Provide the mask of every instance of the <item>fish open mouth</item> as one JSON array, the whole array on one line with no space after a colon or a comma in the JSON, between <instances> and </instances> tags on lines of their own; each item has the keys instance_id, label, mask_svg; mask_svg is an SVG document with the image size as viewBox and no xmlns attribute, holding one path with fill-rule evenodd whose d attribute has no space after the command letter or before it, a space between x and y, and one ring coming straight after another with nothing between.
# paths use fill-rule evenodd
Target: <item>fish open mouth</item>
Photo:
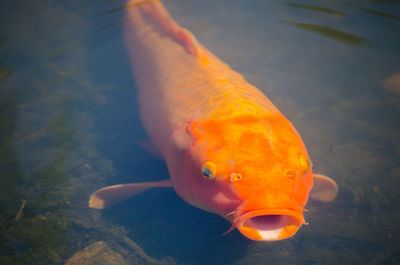
<instances>
[{"instance_id":1,"label":"fish open mouth","mask_svg":"<svg viewBox=\"0 0 400 265\"><path fill-rule=\"evenodd\" d=\"M275 209L273 210L261 210L251 211L241 215L235 223L236 228L244 235L250 239L262 241L275 241L289 238L295 234L301 225L306 223L302 214L291 210L283 209Z\"/></svg>"}]
</instances>

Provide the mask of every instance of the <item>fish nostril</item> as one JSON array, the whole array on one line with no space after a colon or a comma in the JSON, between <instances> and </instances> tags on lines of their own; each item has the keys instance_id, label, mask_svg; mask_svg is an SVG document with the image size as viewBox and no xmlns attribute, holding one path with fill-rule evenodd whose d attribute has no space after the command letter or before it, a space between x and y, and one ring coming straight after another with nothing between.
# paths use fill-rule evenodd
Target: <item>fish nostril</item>
<instances>
[{"instance_id":1,"label":"fish nostril","mask_svg":"<svg viewBox=\"0 0 400 265\"><path fill-rule=\"evenodd\" d=\"M241 174L237 173L233 173L235 172L231 173L230 177L230 181L233 183L234 182L240 181L243 177Z\"/></svg>"},{"instance_id":2,"label":"fish nostril","mask_svg":"<svg viewBox=\"0 0 400 265\"><path fill-rule=\"evenodd\" d=\"M284 173L284 174L290 178L295 178L296 176L296 171L293 169L286 169Z\"/></svg>"}]
</instances>

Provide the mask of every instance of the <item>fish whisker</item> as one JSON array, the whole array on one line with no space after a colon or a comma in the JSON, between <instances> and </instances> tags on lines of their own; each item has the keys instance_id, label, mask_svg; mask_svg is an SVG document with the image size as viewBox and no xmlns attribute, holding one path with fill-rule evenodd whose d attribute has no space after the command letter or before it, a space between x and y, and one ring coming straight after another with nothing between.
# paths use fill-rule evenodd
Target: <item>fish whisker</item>
<instances>
[{"instance_id":1,"label":"fish whisker","mask_svg":"<svg viewBox=\"0 0 400 265\"><path fill-rule=\"evenodd\" d=\"M234 211L228 212L229 213L225 214L225 217L228 217L235 214L237 210L237 209L232 210Z\"/></svg>"}]
</instances>

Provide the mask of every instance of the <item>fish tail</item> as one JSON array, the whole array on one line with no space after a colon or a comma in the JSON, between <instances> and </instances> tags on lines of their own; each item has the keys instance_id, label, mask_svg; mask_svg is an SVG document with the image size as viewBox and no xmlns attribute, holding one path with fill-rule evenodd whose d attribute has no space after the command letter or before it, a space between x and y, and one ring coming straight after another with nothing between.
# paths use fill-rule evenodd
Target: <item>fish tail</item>
<instances>
[{"instance_id":1,"label":"fish tail","mask_svg":"<svg viewBox=\"0 0 400 265\"><path fill-rule=\"evenodd\" d=\"M160 1L158 0L128 0L126 6L125 4L125 8L128 8L141 5L146 4L153 3L151 2Z\"/></svg>"},{"instance_id":2,"label":"fish tail","mask_svg":"<svg viewBox=\"0 0 400 265\"><path fill-rule=\"evenodd\" d=\"M138 11L144 20L149 21L149 25L152 25L162 31L169 36L176 42L182 46L189 54L198 55L199 53L199 45L193 34L186 29L177 24L176 22L170 15L160 0L128 0L125 8L127 11L127 16L131 19L131 23L135 23L135 15Z\"/></svg>"}]
</instances>

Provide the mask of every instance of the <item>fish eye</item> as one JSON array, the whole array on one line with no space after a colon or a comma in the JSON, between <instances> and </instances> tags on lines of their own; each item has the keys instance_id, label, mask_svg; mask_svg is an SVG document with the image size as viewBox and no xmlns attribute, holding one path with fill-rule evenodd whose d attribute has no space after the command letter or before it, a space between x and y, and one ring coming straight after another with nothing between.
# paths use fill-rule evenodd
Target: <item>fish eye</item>
<instances>
[{"instance_id":1,"label":"fish eye","mask_svg":"<svg viewBox=\"0 0 400 265\"><path fill-rule=\"evenodd\" d=\"M212 179L215 178L216 172L216 166L213 162L209 161L205 161L207 162L204 162L201 168L201 171L204 177L208 179Z\"/></svg>"}]
</instances>

